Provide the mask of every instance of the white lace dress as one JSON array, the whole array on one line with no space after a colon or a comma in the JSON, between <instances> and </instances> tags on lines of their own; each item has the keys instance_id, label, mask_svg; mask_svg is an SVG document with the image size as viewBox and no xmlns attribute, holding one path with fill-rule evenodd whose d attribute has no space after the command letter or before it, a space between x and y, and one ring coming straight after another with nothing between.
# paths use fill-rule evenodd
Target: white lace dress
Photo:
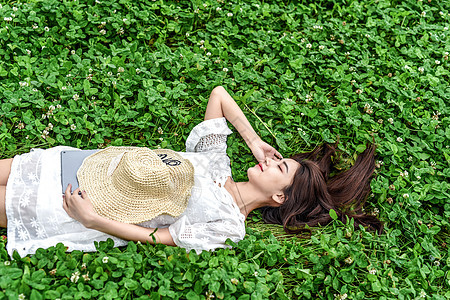
<instances>
[{"instance_id":1,"label":"white lace dress","mask_svg":"<svg viewBox=\"0 0 450 300\"><path fill-rule=\"evenodd\" d=\"M47 149L35 149L28 153L14 157L6 190L7 236L8 234L7 250L10 256L16 249L21 256L34 253L39 248L47 248L61 242L70 250L95 251L94 241L103 241L109 238L113 239L116 246L126 245L127 241L85 227L77 221L69 217L62 207L60 171L60 151L74 148L63 146ZM194 184L187 208L184 213L177 217L162 215L138 225L146 227L159 228L168 227L175 244L189 251L193 249L198 252L223 247L230 247L224 243L229 238L236 243L245 237L245 217L234 202L232 197L224 187L224 183L231 174L230 161L226 153L228 135L232 133L228 126L225 118L206 120L194 127L186 141L186 152L178 152L184 157L190 160L194 166Z\"/></svg>"}]
</instances>

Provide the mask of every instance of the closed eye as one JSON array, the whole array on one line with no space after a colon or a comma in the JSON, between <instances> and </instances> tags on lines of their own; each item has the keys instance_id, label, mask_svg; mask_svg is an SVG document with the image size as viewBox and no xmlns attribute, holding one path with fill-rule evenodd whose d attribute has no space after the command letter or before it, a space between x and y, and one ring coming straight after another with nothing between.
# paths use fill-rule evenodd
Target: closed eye
<instances>
[{"instance_id":1,"label":"closed eye","mask_svg":"<svg viewBox=\"0 0 450 300\"><path fill-rule=\"evenodd\" d=\"M280 165L278 165L278 169L279 168L282 173L283 171Z\"/></svg>"}]
</instances>

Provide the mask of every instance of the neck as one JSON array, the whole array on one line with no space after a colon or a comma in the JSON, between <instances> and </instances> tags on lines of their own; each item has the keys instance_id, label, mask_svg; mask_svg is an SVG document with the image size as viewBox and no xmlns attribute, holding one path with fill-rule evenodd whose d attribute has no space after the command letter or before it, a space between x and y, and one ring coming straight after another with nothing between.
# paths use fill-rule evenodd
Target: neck
<instances>
[{"instance_id":1,"label":"neck","mask_svg":"<svg viewBox=\"0 0 450 300\"><path fill-rule=\"evenodd\" d=\"M234 201L238 206L242 214L247 217L250 212L258 208L264 207L269 205L269 201L265 200L263 195L259 192L248 182L238 182L234 183L231 179L225 184L225 188L233 197Z\"/></svg>"}]
</instances>

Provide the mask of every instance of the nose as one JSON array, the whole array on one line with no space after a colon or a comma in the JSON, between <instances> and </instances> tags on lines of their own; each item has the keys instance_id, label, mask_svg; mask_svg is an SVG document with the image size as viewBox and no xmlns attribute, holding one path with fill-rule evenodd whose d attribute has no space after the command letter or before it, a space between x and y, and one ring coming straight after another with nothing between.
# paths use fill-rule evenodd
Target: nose
<instances>
[{"instance_id":1,"label":"nose","mask_svg":"<svg viewBox=\"0 0 450 300\"><path fill-rule=\"evenodd\" d=\"M266 157L265 160L266 165L269 166L270 163L271 165L274 160L268 157Z\"/></svg>"}]
</instances>

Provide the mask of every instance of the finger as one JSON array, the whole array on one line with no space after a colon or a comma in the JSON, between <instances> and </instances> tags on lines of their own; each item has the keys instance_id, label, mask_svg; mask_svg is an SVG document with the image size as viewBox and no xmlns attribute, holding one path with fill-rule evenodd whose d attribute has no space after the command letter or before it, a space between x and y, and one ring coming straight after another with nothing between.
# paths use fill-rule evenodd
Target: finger
<instances>
[{"instance_id":1,"label":"finger","mask_svg":"<svg viewBox=\"0 0 450 300\"><path fill-rule=\"evenodd\" d=\"M64 193L66 199L70 199L69 198L71 195L71 186L72 188L71 184L68 184L68 185L65 191L65 195Z\"/></svg>"},{"instance_id":2,"label":"finger","mask_svg":"<svg viewBox=\"0 0 450 300\"><path fill-rule=\"evenodd\" d=\"M73 195L77 196L81 196L81 191L79 187L73 191Z\"/></svg>"},{"instance_id":3,"label":"finger","mask_svg":"<svg viewBox=\"0 0 450 300\"><path fill-rule=\"evenodd\" d=\"M276 151L277 152L273 155L278 159L281 160L283 157L280 153Z\"/></svg>"},{"instance_id":4,"label":"finger","mask_svg":"<svg viewBox=\"0 0 450 300\"><path fill-rule=\"evenodd\" d=\"M81 191L83 192L80 192L81 197L84 199L88 198L87 197L87 192L85 191Z\"/></svg>"},{"instance_id":5,"label":"finger","mask_svg":"<svg viewBox=\"0 0 450 300\"><path fill-rule=\"evenodd\" d=\"M65 202L65 197L63 197L63 208L67 213L68 211L68 206L66 200Z\"/></svg>"}]
</instances>

